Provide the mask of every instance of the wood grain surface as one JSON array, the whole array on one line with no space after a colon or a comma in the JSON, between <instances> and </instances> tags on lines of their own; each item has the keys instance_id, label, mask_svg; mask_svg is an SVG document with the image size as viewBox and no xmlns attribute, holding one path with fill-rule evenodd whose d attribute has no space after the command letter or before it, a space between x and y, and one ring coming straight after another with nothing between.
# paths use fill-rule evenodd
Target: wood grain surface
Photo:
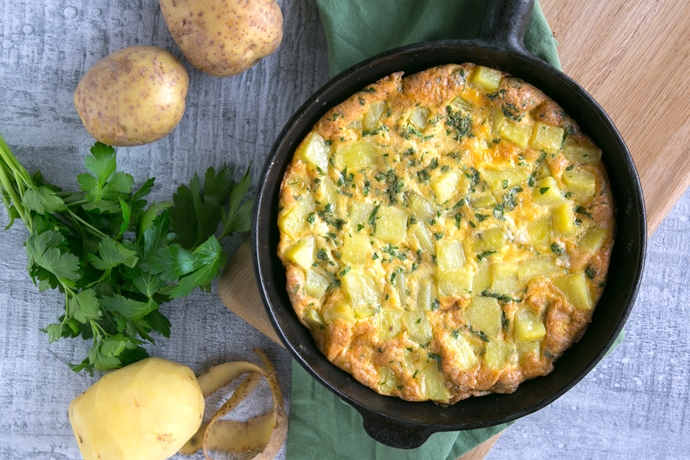
<instances>
[{"instance_id":1,"label":"wood grain surface","mask_svg":"<svg viewBox=\"0 0 690 460\"><path fill-rule=\"evenodd\" d=\"M542 0L541 6L559 44L558 49L564 71L584 87L603 106L619 129L631 152L640 174L648 216L648 229L653 231L690 184L690 82L690 2L674 0L645 0L641 1L609 0L600 2L569 0Z\"/></svg>"}]
</instances>

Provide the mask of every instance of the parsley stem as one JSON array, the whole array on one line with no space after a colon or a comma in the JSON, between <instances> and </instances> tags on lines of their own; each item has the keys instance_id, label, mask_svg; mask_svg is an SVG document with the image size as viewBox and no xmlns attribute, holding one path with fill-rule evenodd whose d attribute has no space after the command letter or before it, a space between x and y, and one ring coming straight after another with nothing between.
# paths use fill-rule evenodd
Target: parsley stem
<instances>
[{"instance_id":1,"label":"parsley stem","mask_svg":"<svg viewBox=\"0 0 690 460\"><path fill-rule=\"evenodd\" d=\"M22 176L21 179L24 183L30 184L32 183L30 175L12 153L9 147L0 135L0 155L3 161L8 165L9 169L18 174Z\"/></svg>"},{"instance_id":2,"label":"parsley stem","mask_svg":"<svg viewBox=\"0 0 690 460\"><path fill-rule=\"evenodd\" d=\"M105 238L106 234L87 222L78 215L68 209L68 213L71 218L75 221L84 225L87 231L88 230L94 235L100 238Z\"/></svg>"},{"instance_id":3,"label":"parsley stem","mask_svg":"<svg viewBox=\"0 0 690 460\"><path fill-rule=\"evenodd\" d=\"M11 152L1 135L0 137L0 182L4 190L3 199L9 211L10 205L14 207L16 211L31 233L33 233L33 227L31 222L22 203L21 195L21 191L16 190L21 188L20 178L26 185L33 186L30 176L28 174ZM12 172L13 179L10 179L8 172ZM6 202L8 197L11 203Z\"/></svg>"},{"instance_id":4,"label":"parsley stem","mask_svg":"<svg viewBox=\"0 0 690 460\"><path fill-rule=\"evenodd\" d=\"M67 208L73 207L77 207L83 205L87 203L87 200L81 199L83 200L73 201L69 202L65 201L65 206L66 204ZM63 202L65 200L64 196L63 198Z\"/></svg>"}]
</instances>

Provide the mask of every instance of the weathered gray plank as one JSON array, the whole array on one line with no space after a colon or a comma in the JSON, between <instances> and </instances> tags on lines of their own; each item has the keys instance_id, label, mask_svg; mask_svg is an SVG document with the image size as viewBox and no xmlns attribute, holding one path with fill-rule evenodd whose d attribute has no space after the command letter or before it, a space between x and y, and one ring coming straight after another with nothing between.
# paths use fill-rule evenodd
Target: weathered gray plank
<instances>
[{"instance_id":1,"label":"weathered gray plank","mask_svg":"<svg viewBox=\"0 0 690 460\"><path fill-rule=\"evenodd\" d=\"M569 393L545 409L516 423L502 436L488 458L515 459L558 457L565 459L598 458L690 458L690 329L688 299L690 275L690 192L686 194L650 240L647 270L639 298L628 323L626 341ZM29 170L41 169L48 180L67 189L74 187L76 174L83 171L83 159L91 143L72 106L72 92L84 72L102 56L131 44L156 44L180 55L168 33L155 1L130 1L0 0L0 132ZM280 1L285 18L285 37L279 51L242 75L222 80L191 69L187 112L175 132L155 144L119 150L119 164L139 181L153 175L159 178L153 199L166 200L177 186L211 165L231 164L240 170L251 163L255 180L273 140L294 110L328 78L325 40L313 0ZM80 343L60 343L48 346L46 336L38 330L55 320L61 309L57 293L39 293L28 279L22 242L26 234L19 224L0 235L0 391L0 459L79 459L67 417L68 402L95 379L73 373L63 364L79 354ZM289 355L226 310L216 295L196 292L184 301L175 301L165 309L174 326L171 340L161 340L153 352L202 370L225 359L254 359L252 348L264 348L277 365L284 389L289 396ZM8 217L2 208L0 222L4 226Z\"/></svg>"}]
</instances>

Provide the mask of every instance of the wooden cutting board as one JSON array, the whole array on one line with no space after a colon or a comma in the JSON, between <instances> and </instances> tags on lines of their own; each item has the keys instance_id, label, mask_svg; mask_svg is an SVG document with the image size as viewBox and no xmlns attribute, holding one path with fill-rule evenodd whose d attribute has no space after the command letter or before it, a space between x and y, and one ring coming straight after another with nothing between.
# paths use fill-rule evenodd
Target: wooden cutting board
<instances>
[{"instance_id":1,"label":"wooden cutting board","mask_svg":"<svg viewBox=\"0 0 690 460\"><path fill-rule=\"evenodd\" d=\"M645 0L634 2L623 0L541 0L541 6L559 44L558 49L564 71L587 90L609 114L627 143L640 174L648 217L648 228L650 235L690 184L690 104L690 78L687 70L690 66L690 2L674 0ZM219 295L226 306L266 335L280 343L265 314L251 264L251 248L247 239L226 267L219 281ZM497 439L498 434L461 458L467 460L484 458Z\"/></svg>"}]
</instances>

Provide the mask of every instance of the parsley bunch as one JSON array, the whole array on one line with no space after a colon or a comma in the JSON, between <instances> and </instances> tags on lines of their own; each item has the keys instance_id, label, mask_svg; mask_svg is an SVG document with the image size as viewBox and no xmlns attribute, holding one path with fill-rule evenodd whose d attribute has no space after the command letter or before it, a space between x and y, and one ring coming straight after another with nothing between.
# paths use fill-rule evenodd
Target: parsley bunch
<instances>
[{"instance_id":1,"label":"parsley bunch","mask_svg":"<svg viewBox=\"0 0 690 460\"><path fill-rule=\"evenodd\" d=\"M246 198L251 181L248 169L238 182L234 182L232 171L225 166L217 172L212 168L207 169L203 184L196 174L189 184L178 187L171 202L149 203L145 199L154 185L153 177L136 189L132 175L117 170L115 149L97 142L84 161L87 171L77 176L78 192L66 192L45 182L40 172L30 175L11 152L4 140L0 136L0 191L10 219L7 229L20 218L30 233L25 242L29 275L40 290L57 289L65 296L64 314L44 329L51 343L62 338L80 337L92 343L83 362L69 365L74 371L102 371L118 368L146 357L145 343L154 343L153 333L170 337L170 322L159 309L163 303L188 294L198 287L206 291L220 272L227 258L219 242L225 236L250 229L252 200Z\"/></svg>"}]
</instances>

